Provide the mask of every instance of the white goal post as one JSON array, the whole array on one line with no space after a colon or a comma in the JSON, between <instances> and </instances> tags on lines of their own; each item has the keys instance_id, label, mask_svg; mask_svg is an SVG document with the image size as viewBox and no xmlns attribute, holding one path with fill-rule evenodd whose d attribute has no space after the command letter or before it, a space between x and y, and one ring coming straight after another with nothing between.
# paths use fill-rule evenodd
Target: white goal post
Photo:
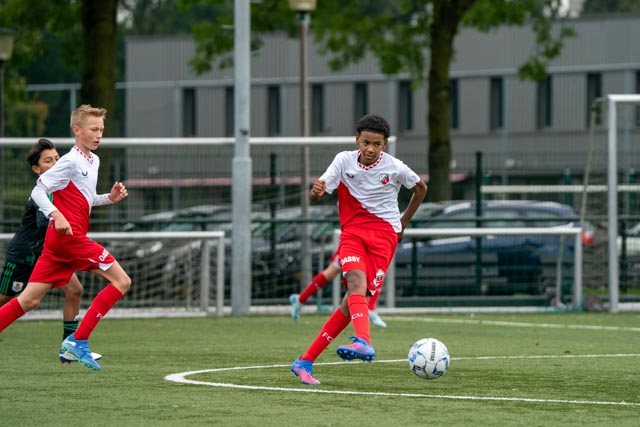
<instances>
[{"instance_id":1,"label":"white goal post","mask_svg":"<svg viewBox=\"0 0 640 427\"><path fill-rule=\"evenodd\" d=\"M640 192L640 184L618 184L618 133L621 129L618 118L618 107L622 105L640 104L640 94L610 94L603 98L595 99L594 104L606 101L608 114L607 123L607 137L606 184L568 185L546 185L542 186L512 185L491 185L483 186L481 190L483 194L488 194L567 193L607 193L608 271L608 284L609 300L608 311L614 313L619 311L620 298L619 291L620 287L619 256L617 243L618 235L618 193L635 193ZM591 167L587 163L587 170ZM581 211L581 218L585 214Z\"/></svg>"},{"instance_id":2,"label":"white goal post","mask_svg":"<svg viewBox=\"0 0 640 427\"><path fill-rule=\"evenodd\" d=\"M540 235L563 236L574 236L575 245L574 256L574 278L572 298L573 305L571 309L581 311L583 307L582 264L583 266L582 227L551 227L475 228L407 228L404 233L405 237L464 237L503 236ZM395 309L395 297L396 293L394 264L393 261L387 273L383 292L386 297L386 307ZM341 282L338 278L333 281L332 294L332 303L334 307L339 307L341 299ZM334 247L338 246L340 230L336 228L333 235Z\"/></svg>"},{"instance_id":3,"label":"white goal post","mask_svg":"<svg viewBox=\"0 0 640 427\"><path fill-rule=\"evenodd\" d=\"M188 307L182 315L211 315L210 298L211 291L215 291L215 314L222 317L224 313L225 281L225 235L223 231L205 231L157 232L89 232L88 236L106 246L115 242L122 242L133 243L135 247L141 247L143 242L153 241L158 242L187 242L187 247L191 247L192 243L197 243L198 254L197 265L193 269L198 273L195 282L199 283L199 291L194 300L198 302L195 307ZM141 316L163 316L176 315L177 311L175 307L160 304L156 307L146 302L142 308L126 309L118 310L123 312L120 317L136 317L136 315L126 312L142 311ZM130 293L139 292L141 288L154 286L150 283L134 283ZM184 262L189 253L175 251L172 255L177 258L176 263ZM127 270L125 263L129 261L114 251L113 255L123 266ZM9 241L14 235L10 233L0 233L0 241ZM139 261L144 264L149 259L141 253ZM45 313L40 316L36 313L29 317L50 317ZM61 310L55 310L54 316L59 317ZM212 264L215 269L215 276L212 272ZM36 308L35 312L41 310Z\"/></svg>"},{"instance_id":4,"label":"white goal post","mask_svg":"<svg viewBox=\"0 0 640 427\"><path fill-rule=\"evenodd\" d=\"M617 134L618 130L617 111L618 104L636 104L640 103L640 95L623 94L617 95L612 94L607 96L608 108L608 122L607 151L608 155L607 168L607 175L608 195L607 199L608 207L608 232L609 238L608 242L609 266L609 311L615 313L619 311L619 269L618 262L619 256L616 242L618 234L618 190L617 175L618 171L617 160Z\"/></svg>"}]
</instances>

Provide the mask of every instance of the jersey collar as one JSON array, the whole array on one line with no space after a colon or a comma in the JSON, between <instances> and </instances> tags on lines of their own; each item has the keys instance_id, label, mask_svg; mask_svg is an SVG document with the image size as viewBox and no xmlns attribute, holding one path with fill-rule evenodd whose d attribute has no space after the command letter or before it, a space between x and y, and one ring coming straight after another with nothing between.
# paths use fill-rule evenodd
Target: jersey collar
<instances>
[{"instance_id":1,"label":"jersey collar","mask_svg":"<svg viewBox=\"0 0 640 427\"><path fill-rule=\"evenodd\" d=\"M378 158L373 164L366 166L359 162L359 159L361 155L361 154L360 150L359 152L358 150L356 160L357 164L361 169L365 170L369 170L373 168L379 164L382 160L384 153L385 152L381 152Z\"/></svg>"},{"instance_id":2,"label":"jersey collar","mask_svg":"<svg viewBox=\"0 0 640 427\"><path fill-rule=\"evenodd\" d=\"M89 157L86 155L75 145L72 147L80 154L91 164L93 164L93 159L94 161L93 155L91 152Z\"/></svg>"}]
</instances>

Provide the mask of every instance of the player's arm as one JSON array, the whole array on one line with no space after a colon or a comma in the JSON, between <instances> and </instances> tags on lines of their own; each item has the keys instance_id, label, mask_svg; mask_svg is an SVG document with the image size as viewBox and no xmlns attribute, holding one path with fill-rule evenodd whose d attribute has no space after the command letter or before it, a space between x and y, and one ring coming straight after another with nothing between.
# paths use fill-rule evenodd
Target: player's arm
<instances>
[{"instance_id":1,"label":"player's arm","mask_svg":"<svg viewBox=\"0 0 640 427\"><path fill-rule=\"evenodd\" d=\"M413 194L412 195L408 205L401 217L402 232L398 233L398 241L402 240L405 228L407 227L411 219L414 215L425 197L427 192L427 186L423 180L419 180L414 187L411 188Z\"/></svg>"},{"instance_id":2,"label":"player's arm","mask_svg":"<svg viewBox=\"0 0 640 427\"><path fill-rule=\"evenodd\" d=\"M338 153L328 168L313 184L310 192L309 197L312 202L316 202L320 200L322 196L326 193L332 194L335 189L337 188L340 181L341 171L342 170L341 165L342 160L347 153Z\"/></svg>"},{"instance_id":3,"label":"player's arm","mask_svg":"<svg viewBox=\"0 0 640 427\"><path fill-rule=\"evenodd\" d=\"M36 204L37 213L36 214L36 224L38 229L42 230L46 230L49 224L49 220L39 208Z\"/></svg>"},{"instance_id":4,"label":"player's arm","mask_svg":"<svg viewBox=\"0 0 640 427\"><path fill-rule=\"evenodd\" d=\"M56 231L69 235L73 234L69 223L64 216L54 205L49 199L46 187L39 180L38 182L32 191L31 196L32 200L36 203L44 215L48 218L54 219Z\"/></svg>"},{"instance_id":5,"label":"player's arm","mask_svg":"<svg viewBox=\"0 0 640 427\"><path fill-rule=\"evenodd\" d=\"M111 204L116 203L122 200L128 196L128 192L123 182L115 182L111 189L109 193L102 194L100 195L96 195L93 201L93 206L99 206Z\"/></svg>"},{"instance_id":6,"label":"player's arm","mask_svg":"<svg viewBox=\"0 0 640 427\"><path fill-rule=\"evenodd\" d=\"M319 201L324 194L326 190L326 182L323 180L318 180L314 181L309 197L312 202L316 202Z\"/></svg>"},{"instance_id":7,"label":"player's arm","mask_svg":"<svg viewBox=\"0 0 640 427\"><path fill-rule=\"evenodd\" d=\"M40 209L39 207L34 201L30 196L25 206L25 217L28 212L35 210L36 214L36 228L44 234L49 224L49 220Z\"/></svg>"}]
</instances>

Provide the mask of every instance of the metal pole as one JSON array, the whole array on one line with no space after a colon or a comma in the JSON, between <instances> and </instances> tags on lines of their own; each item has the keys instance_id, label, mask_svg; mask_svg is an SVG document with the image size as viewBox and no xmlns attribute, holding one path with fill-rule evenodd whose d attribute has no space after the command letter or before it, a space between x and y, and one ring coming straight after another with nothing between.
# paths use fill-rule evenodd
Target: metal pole
<instances>
[{"instance_id":1,"label":"metal pole","mask_svg":"<svg viewBox=\"0 0 640 427\"><path fill-rule=\"evenodd\" d=\"M0 60L0 137L5 137L4 128L4 95L3 91L4 87L4 65L5 61Z\"/></svg>"},{"instance_id":2,"label":"metal pole","mask_svg":"<svg viewBox=\"0 0 640 427\"><path fill-rule=\"evenodd\" d=\"M617 106L616 101L609 96L608 103L608 165L607 169L608 179L608 228L609 234L608 238L609 270L609 311L613 313L618 312L619 292L619 280L617 244L618 229L617 190L617 141L616 110Z\"/></svg>"},{"instance_id":3,"label":"metal pole","mask_svg":"<svg viewBox=\"0 0 640 427\"><path fill-rule=\"evenodd\" d=\"M232 308L232 316L238 316L249 314L251 299L251 248L250 215L252 195L251 181L252 177L252 167L249 142L250 134L250 0L235 0L234 5L234 79L235 127L234 131L235 139L234 156L232 164L232 210L233 216L232 227L232 286L231 290Z\"/></svg>"},{"instance_id":4,"label":"metal pole","mask_svg":"<svg viewBox=\"0 0 640 427\"><path fill-rule=\"evenodd\" d=\"M482 205L483 201L481 188L482 184L483 171L482 166L482 152L478 151L476 154L476 207L475 211L477 219L474 225L478 228L483 228L483 221L479 219L482 215ZM475 248L475 285L479 296L483 294L482 285L483 266L482 263L482 238L478 236L475 240L476 245Z\"/></svg>"},{"instance_id":5,"label":"metal pole","mask_svg":"<svg viewBox=\"0 0 640 427\"><path fill-rule=\"evenodd\" d=\"M312 267L309 232L309 205L310 203L308 194L310 185L309 178L309 149L308 145L304 144L301 149L301 217L304 221L301 225L301 244L302 248L301 261L301 288L310 282L312 277ZM309 107L308 92L307 69L307 38L309 22L309 13L305 12L299 12L300 26L300 91L301 113L301 134L304 138L309 136Z\"/></svg>"},{"instance_id":6,"label":"metal pole","mask_svg":"<svg viewBox=\"0 0 640 427\"><path fill-rule=\"evenodd\" d=\"M211 257L211 241L207 240L201 240L201 246L202 250L200 260L200 308L205 314L209 314L209 306L210 300L209 295L211 288L211 267L210 263ZM224 266L217 265L217 269L224 268Z\"/></svg>"},{"instance_id":7,"label":"metal pole","mask_svg":"<svg viewBox=\"0 0 640 427\"><path fill-rule=\"evenodd\" d=\"M216 312L218 317L222 317L224 314L225 288L224 278L225 272L225 248L224 235L217 240L216 273Z\"/></svg>"},{"instance_id":8,"label":"metal pole","mask_svg":"<svg viewBox=\"0 0 640 427\"><path fill-rule=\"evenodd\" d=\"M575 239L574 269L574 277L573 300L573 309L579 311L583 311L583 272L582 268L583 264L582 228L580 234L576 234Z\"/></svg>"},{"instance_id":9,"label":"metal pole","mask_svg":"<svg viewBox=\"0 0 640 427\"><path fill-rule=\"evenodd\" d=\"M4 179L4 174L6 173L6 169L4 165L4 147L0 144L0 222L4 221L4 190L5 186ZM4 137L4 95L3 91L4 87L4 65L5 61L0 60L0 137Z\"/></svg>"}]
</instances>

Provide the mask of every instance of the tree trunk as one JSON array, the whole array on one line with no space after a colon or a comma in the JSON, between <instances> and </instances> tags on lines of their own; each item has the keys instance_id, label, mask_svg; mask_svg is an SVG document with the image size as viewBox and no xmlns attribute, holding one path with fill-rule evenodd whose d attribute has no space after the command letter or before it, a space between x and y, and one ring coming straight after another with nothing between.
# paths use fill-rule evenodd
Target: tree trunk
<instances>
[{"instance_id":1,"label":"tree trunk","mask_svg":"<svg viewBox=\"0 0 640 427\"><path fill-rule=\"evenodd\" d=\"M82 7L83 41L83 64L81 98L82 103L107 109L107 117L105 121L105 136L111 136L115 104L115 92L116 64L115 53L117 34L116 18L117 4L118 0L83 0Z\"/></svg>"},{"instance_id":2,"label":"tree trunk","mask_svg":"<svg viewBox=\"0 0 640 427\"><path fill-rule=\"evenodd\" d=\"M431 48L431 57L429 69L428 94L428 137L429 141L428 156L429 174L430 178L427 198L431 202L450 200L452 196L452 188L450 179L451 146L450 133L451 109L450 86L450 67L454 51L453 43L459 27L461 18L468 9L476 0L453 1L449 0L433 0L433 21L430 28Z\"/></svg>"}]
</instances>

